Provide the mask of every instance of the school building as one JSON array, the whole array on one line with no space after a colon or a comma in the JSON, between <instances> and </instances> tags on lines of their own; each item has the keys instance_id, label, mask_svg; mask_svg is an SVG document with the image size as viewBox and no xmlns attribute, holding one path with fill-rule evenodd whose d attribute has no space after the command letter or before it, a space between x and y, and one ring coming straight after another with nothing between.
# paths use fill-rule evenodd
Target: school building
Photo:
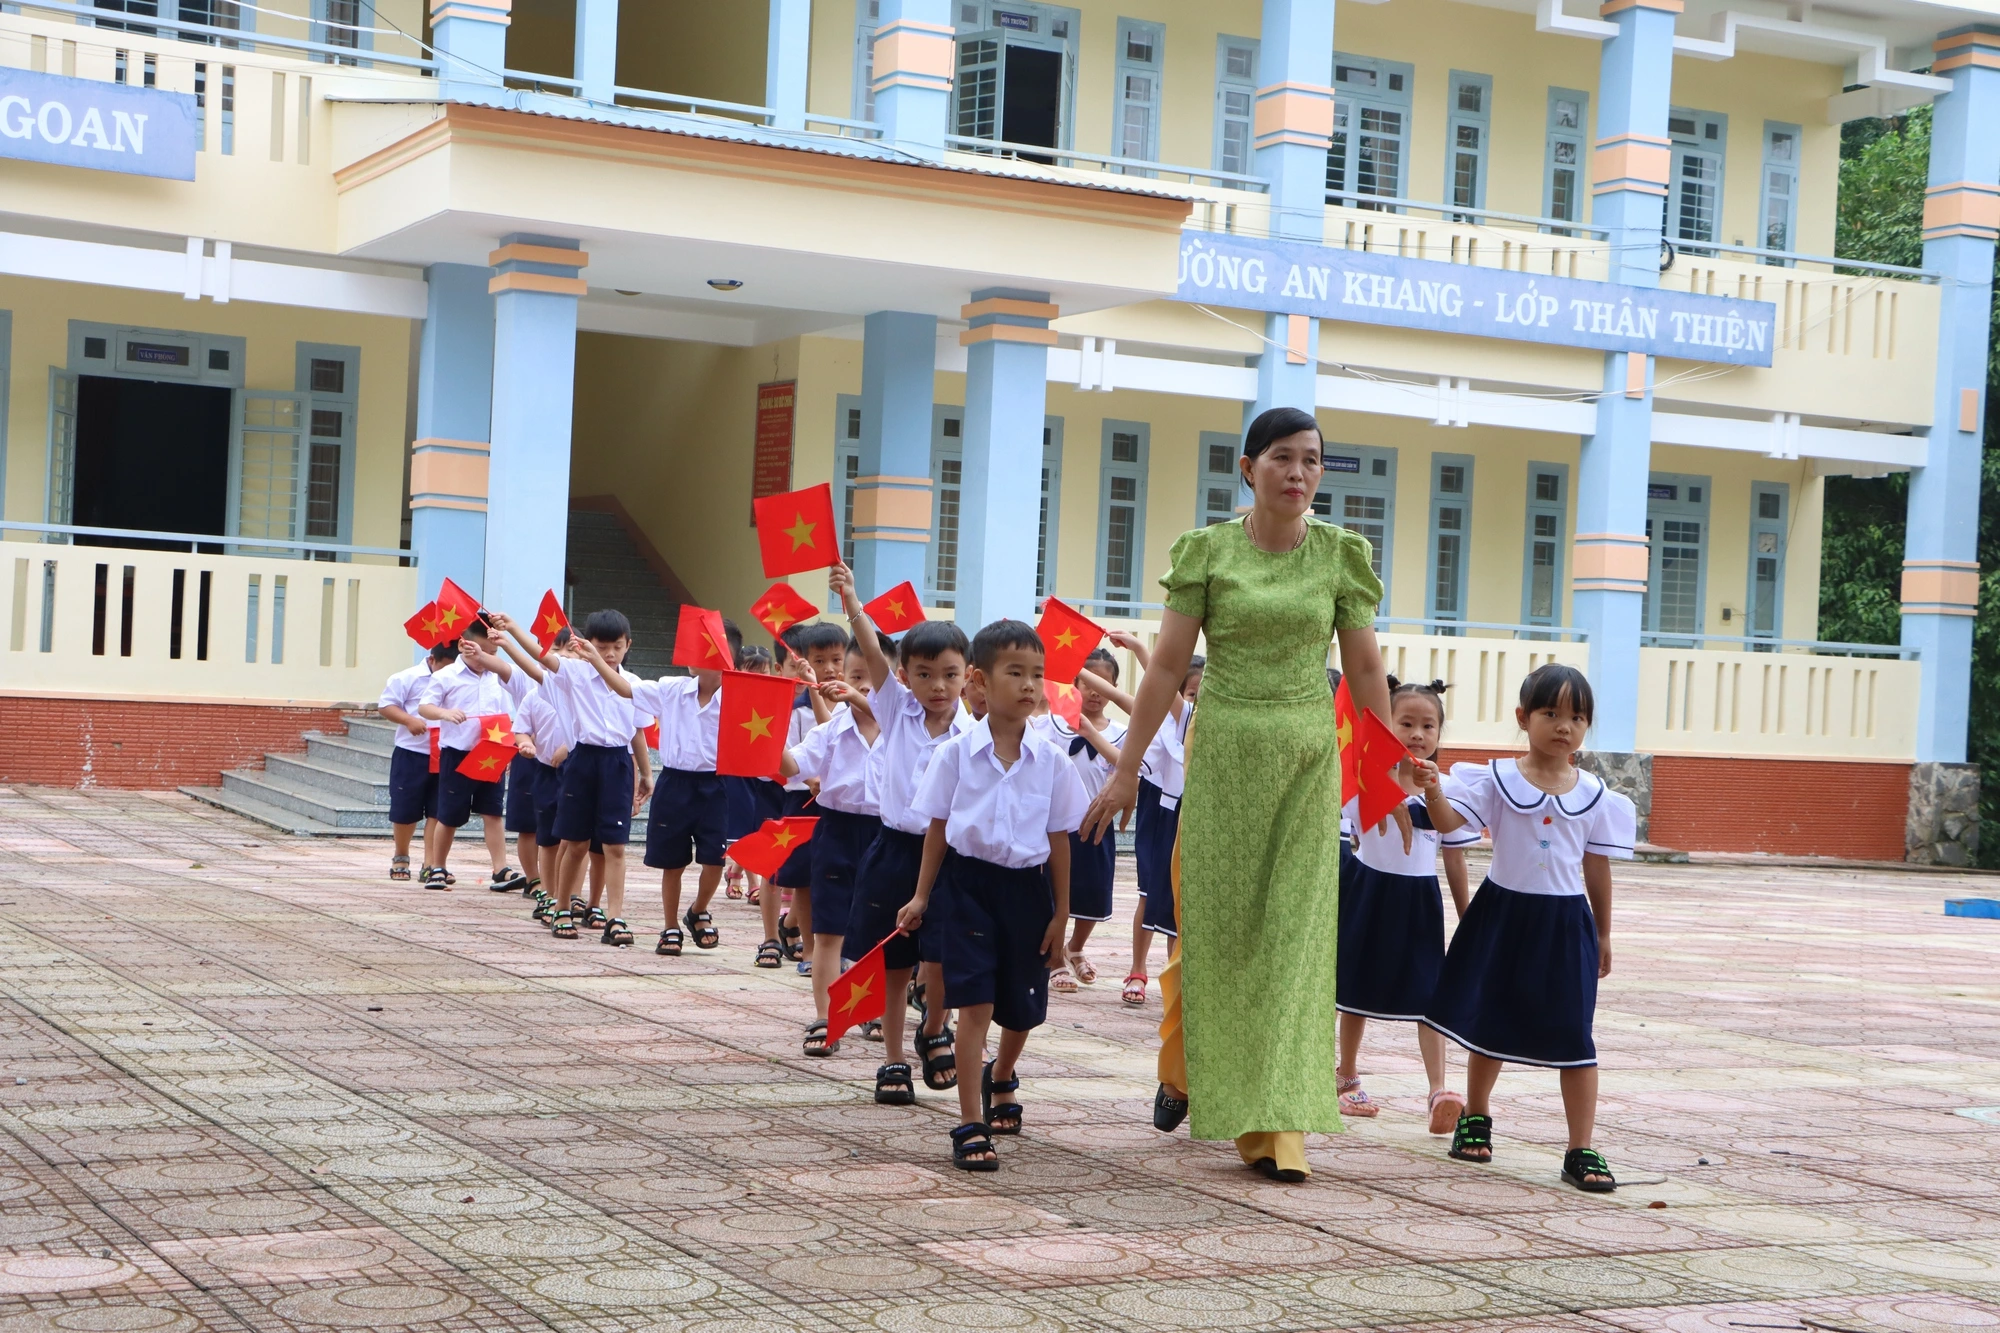
<instances>
[{"instance_id":1,"label":"school building","mask_svg":"<svg viewBox=\"0 0 2000 1333\"><path fill-rule=\"evenodd\" d=\"M1511 699L1523 673L1551 656L1587 667L1599 697L1592 760L1637 798L1652 841L1670 847L1959 861L1976 832L1976 773L1964 766L1989 283L2000 222L2000 28L1981 5L1854 0L1837 10L1766 0L1079 0L261 0L13 0L0 7L0 626L6 780L198 787L367 701L413 655L400 623L448 577L519 617L554 587L580 612L615 603L634 613L641 665L663 663L675 603L690 599L739 619L760 591L752 496L828 481L865 595L912 579L936 615L1031 618L1047 593L1145 635L1173 537L1238 511L1234 463L1245 421L1276 403L1316 410L1329 446L1318 512L1369 537L1387 589L1378 626L1397 674L1452 682L1448 750L1461 757L1517 749ZM1912 474L1900 646L1817 641L1824 477ZM1840 124L1929 103L1936 114L1921 269L1832 263Z\"/></svg>"}]
</instances>

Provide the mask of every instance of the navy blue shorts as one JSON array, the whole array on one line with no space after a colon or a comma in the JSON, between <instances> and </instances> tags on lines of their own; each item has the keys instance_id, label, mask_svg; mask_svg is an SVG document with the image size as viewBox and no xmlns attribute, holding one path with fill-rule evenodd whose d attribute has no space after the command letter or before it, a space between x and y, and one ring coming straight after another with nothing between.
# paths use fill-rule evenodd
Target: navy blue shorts
<instances>
[{"instance_id":1,"label":"navy blue shorts","mask_svg":"<svg viewBox=\"0 0 2000 1333\"><path fill-rule=\"evenodd\" d=\"M504 826L507 832L519 834L532 834L537 830L536 804L539 787L538 771L544 766L537 760L524 754L517 754L509 768L505 806L506 810Z\"/></svg>"},{"instance_id":2,"label":"navy blue shorts","mask_svg":"<svg viewBox=\"0 0 2000 1333\"><path fill-rule=\"evenodd\" d=\"M941 934L945 992L954 1008L992 1004L994 1024L1004 1029L1027 1032L1046 1020L1049 969L1040 948L1053 917L1053 903L1045 867L1009 868L950 852L939 880L950 885L950 918Z\"/></svg>"},{"instance_id":3,"label":"navy blue shorts","mask_svg":"<svg viewBox=\"0 0 2000 1333\"><path fill-rule=\"evenodd\" d=\"M815 826L814 836L791 852L772 880L775 885L781 888L810 890L813 885L812 871L815 847L824 823ZM808 806L813 797L809 790L785 790L781 788L782 796L781 817L824 814L816 807ZM816 902L814 912L819 910Z\"/></svg>"},{"instance_id":4,"label":"navy blue shorts","mask_svg":"<svg viewBox=\"0 0 2000 1333\"><path fill-rule=\"evenodd\" d=\"M1072 919L1096 922L1109 920L1113 913L1113 889L1116 848L1114 833L1108 830L1100 843L1091 843L1075 833L1070 833L1069 888L1069 914Z\"/></svg>"},{"instance_id":5,"label":"navy blue shorts","mask_svg":"<svg viewBox=\"0 0 2000 1333\"><path fill-rule=\"evenodd\" d=\"M852 914L858 868L867 850L883 827L878 817L816 807L818 819L812 839L811 888L815 933L843 935Z\"/></svg>"},{"instance_id":6,"label":"navy blue shorts","mask_svg":"<svg viewBox=\"0 0 2000 1333\"><path fill-rule=\"evenodd\" d=\"M1162 792L1155 784L1142 780L1138 797L1135 836L1135 855L1141 891L1145 896L1142 924L1150 931L1176 937L1178 930L1171 878L1172 856L1178 833L1179 808L1177 802L1170 808L1163 806Z\"/></svg>"},{"instance_id":7,"label":"navy blue shorts","mask_svg":"<svg viewBox=\"0 0 2000 1333\"><path fill-rule=\"evenodd\" d=\"M727 842L733 842L760 829L765 821L782 816L784 791L780 784L768 780L725 775L722 779L725 793L726 814L725 831Z\"/></svg>"},{"instance_id":8,"label":"navy blue shorts","mask_svg":"<svg viewBox=\"0 0 2000 1333\"><path fill-rule=\"evenodd\" d=\"M629 840L635 777L631 747L578 744L572 748L561 768L560 789L553 830L558 841L625 845Z\"/></svg>"},{"instance_id":9,"label":"navy blue shorts","mask_svg":"<svg viewBox=\"0 0 2000 1333\"><path fill-rule=\"evenodd\" d=\"M540 847L555 847L562 841L556 836L555 828L562 783L562 769L537 760L535 779L535 842Z\"/></svg>"},{"instance_id":10,"label":"navy blue shorts","mask_svg":"<svg viewBox=\"0 0 2000 1333\"><path fill-rule=\"evenodd\" d=\"M890 935L884 953L885 967L892 970L913 968L919 961L941 962L940 935L943 918L949 914L948 885L942 875L934 889L925 920L916 938L895 934L897 914L913 897L921 867L924 837L884 827L865 852L856 871L853 903L846 932L847 950L859 958Z\"/></svg>"},{"instance_id":11,"label":"navy blue shorts","mask_svg":"<svg viewBox=\"0 0 2000 1333\"><path fill-rule=\"evenodd\" d=\"M397 746L392 751L389 816L392 824L413 825L424 819L436 817L438 777L429 771L429 756L427 751L416 751Z\"/></svg>"},{"instance_id":12,"label":"navy blue shorts","mask_svg":"<svg viewBox=\"0 0 2000 1333\"><path fill-rule=\"evenodd\" d=\"M659 772L649 814L644 865L655 869L680 870L693 862L705 866L722 866L725 857L727 802L722 780L716 773L663 769Z\"/></svg>"},{"instance_id":13,"label":"navy blue shorts","mask_svg":"<svg viewBox=\"0 0 2000 1333\"><path fill-rule=\"evenodd\" d=\"M473 814L498 817L504 813L505 770L500 770L499 779L481 782L459 772L459 765L468 752L441 746L437 804L437 817L441 825L455 829L464 826Z\"/></svg>"}]
</instances>

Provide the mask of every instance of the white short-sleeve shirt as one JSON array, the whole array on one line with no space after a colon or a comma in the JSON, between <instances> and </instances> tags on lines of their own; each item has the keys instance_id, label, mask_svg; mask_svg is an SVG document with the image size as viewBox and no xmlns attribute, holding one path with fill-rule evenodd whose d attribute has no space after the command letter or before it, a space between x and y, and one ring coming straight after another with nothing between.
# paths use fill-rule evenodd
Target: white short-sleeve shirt
<instances>
[{"instance_id":1,"label":"white short-sleeve shirt","mask_svg":"<svg viewBox=\"0 0 2000 1333\"><path fill-rule=\"evenodd\" d=\"M1421 797L1410 797L1407 802L1414 824L1410 849L1405 853L1400 829L1392 818L1378 827L1353 831L1359 824L1359 797L1346 802L1342 812L1342 828L1349 831L1353 842L1353 854L1366 866L1385 873L1409 876L1435 876L1439 846L1464 845L1478 842L1478 832L1469 826L1459 829L1448 841L1428 826L1429 818Z\"/></svg>"},{"instance_id":2,"label":"white short-sleeve shirt","mask_svg":"<svg viewBox=\"0 0 2000 1333\"><path fill-rule=\"evenodd\" d=\"M637 682L634 687L634 705L659 719L659 751L662 768L693 772L715 772L722 690L718 687L704 706L699 699L699 680L693 675Z\"/></svg>"},{"instance_id":3,"label":"white short-sleeve shirt","mask_svg":"<svg viewBox=\"0 0 2000 1333\"><path fill-rule=\"evenodd\" d=\"M1559 796L1541 791L1520 774L1517 761L1501 758L1485 765L1455 764L1443 784L1443 793L1472 826L1485 829L1491 836L1494 851L1488 877L1496 884L1515 892L1555 895L1583 894L1582 857L1590 852L1618 859L1631 859L1635 845L1636 813L1630 798L1613 791L1594 775L1579 769L1573 789Z\"/></svg>"},{"instance_id":4,"label":"white short-sleeve shirt","mask_svg":"<svg viewBox=\"0 0 2000 1333\"><path fill-rule=\"evenodd\" d=\"M1087 798L1094 799L1111 775L1113 766L1080 731L1070 729L1061 719L1057 719L1049 737L1066 750L1082 781ZM1128 728L1108 718L1100 731L1102 738L1114 748L1122 746Z\"/></svg>"},{"instance_id":5,"label":"white short-sleeve shirt","mask_svg":"<svg viewBox=\"0 0 2000 1333\"><path fill-rule=\"evenodd\" d=\"M850 707L838 707L830 720L811 729L791 751L801 778L816 778L821 782L816 804L842 813L875 816L879 811L870 788L873 749L860 730Z\"/></svg>"},{"instance_id":6,"label":"white short-sleeve shirt","mask_svg":"<svg viewBox=\"0 0 2000 1333\"><path fill-rule=\"evenodd\" d=\"M526 673L513 669L509 680L503 680L497 672L474 672L462 659L433 672L425 686L422 702L438 708L463 710L467 720L461 723L440 723L440 746L464 752L473 749L481 739L479 717L499 714L512 714L517 702L515 678L527 683Z\"/></svg>"},{"instance_id":7,"label":"white short-sleeve shirt","mask_svg":"<svg viewBox=\"0 0 2000 1333\"><path fill-rule=\"evenodd\" d=\"M427 659L388 677L378 701L377 710L393 706L416 715L432 673ZM395 747L428 755L429 749L428 732L413 734L405 727L398 724L393 742Z\"/></svg>"},{"instance_id":8,"label":"white short-sleeve shirt","mask_svg":"<svg viewBox=\"0 0 2000 1333\"><path fill-rule=\"evenodd\" d=\"M1090 801L1064 747L1030 726L1024 733L1019 759L1009 768L996 757L989 721L983 720L936 750L910 809L923 820L946 819L946 843L959 854L1016 870L1041 865L1049 859L1049 834L1076 831Z\"/></svg>"},{"instance_id":9,"label":"white short-sleeve shirt","mask_svg":"<svg viewBox=\"0 0 2000 1333\"><path fill-rule=\"evenodd\" d=\"M538 686L521 704L515 730L525 732L533 738L537 756L545 763L553 763L553 756L559 751L566 751L574 746L573 734L567 720L551 692Z\"/></svg>"},{"instance_id":10,"label":"white short-sleeve shirt","mask_svg":"<svg viewBox=\"0 0 2000 1333\"><path fill-rule=\"evenodd\" d=\"M794 706L789 717L786 750L797 748L819 724L809 701ZM802 772L793 778L785 781L783 785L786 791L807 791L806 774Z\"/></svg>"},{"instance_id":11,"label":"white short-sleeve shirt","mask_svg":"<svg viewBox=\"0 0 2000 1333\"><path fill-rule=\"evenodd\" d=\"M929 817L914 814L910 806L934 753L944 744L973 726L969 714L960 706L944 731L933 737L929 732L924 708L910 690L892 674L872 695L871 702L881 732L873 752L877 762L876 794L879 813L886 827L918 836L928 831Z\"/></svg>"},{"instance_id":12,"label":"white short-sleeve shirt","mask_svg":"<svg viewBox=\"0 0 2000 1333\"><path fill-rule=\"evenodd\" d=\"M1183 702L1179 719L1170 714L1163 721L1142 758L1141 774L1161 789L1163 809L1176 808L1185 788L1185 739L1193 712L1193 707Z\"/></svg>"},{"instance_id":13,"label":"white short-sleeve shirt","mask_svg":"<svg viewBox=\"0 0 2000 1333\"><path fill-rule=\"evenodd\" d=\"M543 686L567 720L571 744L629 748L634 734L650 723L651 714L611 688L591 662L563 657L545 676ZM642 680L621 666L617 671L636 691Z\"/></svg>"}]
</instances>

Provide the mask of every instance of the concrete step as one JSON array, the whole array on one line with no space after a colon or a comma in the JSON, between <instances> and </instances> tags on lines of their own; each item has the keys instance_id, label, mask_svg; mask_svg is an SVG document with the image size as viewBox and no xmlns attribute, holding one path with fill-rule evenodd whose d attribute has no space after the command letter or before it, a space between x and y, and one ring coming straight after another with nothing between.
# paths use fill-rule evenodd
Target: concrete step
<instances>
[{"instance_id":1,"label":"concrete step","mask_svg":"<svg viewBox=\"0 0 2000 1333\"><path fill-rule=\"evenodd\" d=\"M400 729L396 724L378 717L350 717L346 719L347 737L355 743L381 749L385 752L392 745L395 735Z\"/></svg>"},{"instance_id":2,"label":"concrete step","mask_svg":"<svg viewBox=\"0 0 2000 1333\"><path fill-rule=\"evenodd\" d=\"M314 789L294 786L281 777L251 770L231 770L223 773L223 790L230 795L247 798L334 828L367 832L387 833L390 829L387 809L370 803L362 804Z\"/></svg>"},{"instance_id":3,"label":"concrete step","mask_svg":"<svg viewBox=\"0 0 2000 1333\"><path fill-rule=\"evenodd\" d=\"M358 744L348 738L307 731L304 736L307 746L305 757L324 766L346 769L357 775L387 779L391 768L391 749L386 745L378 749Z\"/></svg>"},{"instance_id":4,"label":"concrete step","mask_svg":"<svg viewBox=\"0 0 2000 1333\"><path fill-rule=\"evenodd\" d=\"M268 782L294 790L306 789L347 803L387 808L390 802L390 787L385 775L362 774L343 766L318 762L308 757L267 752L264 773Z\"/></svg>"},{"instance_id":5,"label":"concrete step","mask_svg":"<svg viewBox=\"0 0 2000 1333\"><path fill-rule=\"evenodd\" d=\"M178 790L194 799L278 830L298 836L353 837L379 836L378 830L336 827L244 794L220 788L184 786Z\"/></svg>"}]
</instances>

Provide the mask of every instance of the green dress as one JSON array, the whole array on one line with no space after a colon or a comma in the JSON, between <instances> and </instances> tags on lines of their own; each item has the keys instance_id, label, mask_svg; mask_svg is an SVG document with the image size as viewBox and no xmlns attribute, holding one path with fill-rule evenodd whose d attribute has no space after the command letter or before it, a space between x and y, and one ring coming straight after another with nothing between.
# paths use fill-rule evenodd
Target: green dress
<instances>
[{"instance_id":1,"label":"green dress","mask_svg":"<svg viewBox=\"0 0 2000 1333\"><path fill-rule=\"evenodd\" d=\"M1365 537L1310 518L1304 542L1289 554L1265 553L1250 541L1240 520L1184 533L1171 549L1171 570L1161 579L1169 609L1204 621L1207 662L1188 754L1180 823L1182 1004L1194 1138L1217 1140L1268 1131L1339 1132L1337 1080L1337 1025L1334 979L1338 904L1340 780L1335 721L1325 668L1333 631L1370 627L1382 594Z\"/></svg>"}]
</instances>

